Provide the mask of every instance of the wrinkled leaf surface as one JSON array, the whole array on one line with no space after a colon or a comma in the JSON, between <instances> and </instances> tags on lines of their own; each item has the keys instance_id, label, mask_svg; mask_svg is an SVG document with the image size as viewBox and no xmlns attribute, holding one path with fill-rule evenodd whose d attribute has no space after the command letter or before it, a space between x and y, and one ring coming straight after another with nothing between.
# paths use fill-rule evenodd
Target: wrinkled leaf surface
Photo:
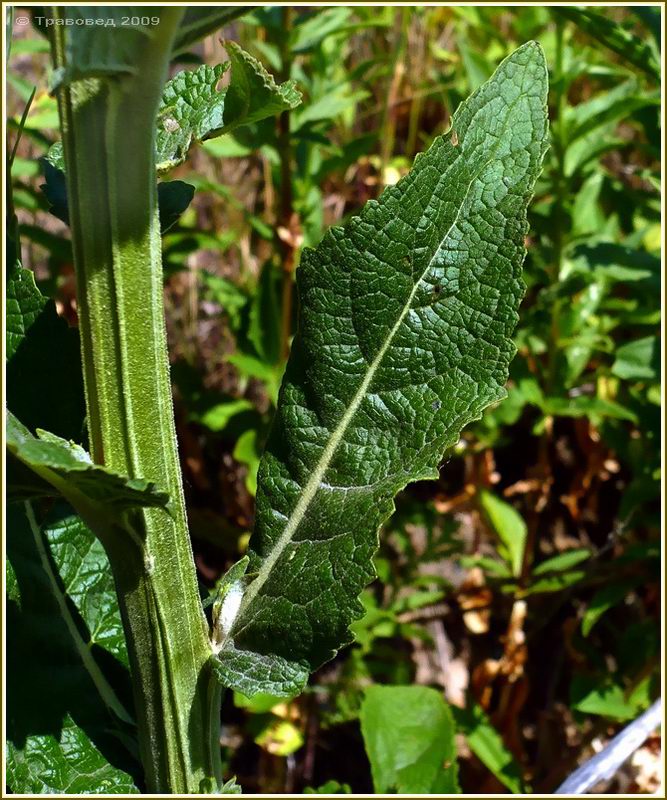
<instances>
[{"instance_id":1,"label":"wrinkled leaf surface","mask_svg":"<svg viewBox=\"0 0 667 800\"><path fill-rule=\"evenodd\" d=\"M243 693L294 694L302 688L308 675L351 639L348 624L363 613L358 594L374 575L371 563L380 526L392 512L394 495L411 481L435 477L444 452L457 442L461 429L504 395L509 363L515 351L511 338L524 288L521 277L527 205L545 153L547 73L541 48L529 42L504 61L494 75L454 115L451 132L437 139L427 153L418 157L410 173L344 227L330 230L316 250L305 250L298 273L300 319L268 444L259 468L255 529L250 545L249 582L236 620L220 654L218 670L223 682Z\"/></svg>"}]
</instances>

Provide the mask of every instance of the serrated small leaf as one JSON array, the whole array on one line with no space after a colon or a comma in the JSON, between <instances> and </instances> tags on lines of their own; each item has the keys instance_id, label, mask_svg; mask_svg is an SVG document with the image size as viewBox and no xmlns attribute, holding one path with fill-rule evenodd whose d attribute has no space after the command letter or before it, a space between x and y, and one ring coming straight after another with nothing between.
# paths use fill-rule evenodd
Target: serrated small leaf
<instances>
[{"instance_id":1,"label":"serrated small leaf","mask_svg":"<svg viewBox=\"0 0 667 800\"><path fill-rule=\"evenodd\" d=\"M226 94L226 89L218 89L218 83L229 67L228 63L213 66L203 65L194 70L185 70L180 72L166 84L158 114L156 137L156 161L158 171L163 171L183 162L193 141L203 141L214 131L222 129Z\"/></svg>"},{"instance_id":2,"label":"serrated small leaf","mask_svg":"<svg viewBox=\"0 0 667 800\"><path fill-rule=\"evenodd\" d=\"M278 85L260 63L234 43L229 42L225 45L231 61L213 66L203 65L194 70L180 72L166 84L158 114L156 137L156 160L158 172L163 172L183 162L192 144L210 139L294 107L300 102L301 96L292 80ZM230 85L218 87L223 75L231 67Z\"/></svg>"},{"instance_id":3,"label":"serrated small leaf","mask_svg":"<svg viewBox=\"0 0 667 800\"><path fill-rule=\"evenodd\" d=\"M224 783L220 789L220 794L232 794L237 795L242 794L242 787L237 784L235 777L232 777Z\"/></svg>"},{"instance_id":4,"label":"serrated small leaf","mask_svg":"<svg viewBox=\"0 0 667 800\"><path fill-rule=\"evenodd\" d=\"M292 79L278 85L260 62L233 42L224 43L231 61L231 79L228 92L224 132L228 133L240 126L249 124L297 107L301 102L302 96Z\"/></svg>"},{"instance_id":5,"label":"serrated small leaf","mask_svg":"<svg viewBox=\"0 0 667 800\"><path fill-rule=\"evenodd\" d=\"M375 793L382 794L395 791L400 794L448 794L461 792L457 780L458 766L456 762L455 727L451 712L441 693L434 689L420 686L371 686L366 691L360 712L361 729L367 754L370 762Z\"/></svg>"},{"instance_id":6,"label":"serrated small leaf","mask_svg":"<svg viewBox=\"0 0 667 800\"><path fill-rule=\"evenodd\" d=\"M127 478L94 463L83 448L44 431L38 431L38 437L34 436L9 412L7 416L6 441L8 452L54 488L54 495L61 494L81 512L82 505L97 517L110 523L113 518L121 516L127 510L139 507L167 507L169 495L159 490L154 483L140 479Z\"/></svg>"},{"instance_id":7,"label":"serrated small leaf","mask_svg":"<svg viewBox=\"0 0 667 800\"><path fill-rule=\"evenodd\" d=\"M463 426L479 417L486 406L502 398L514 347L511 338L523 289L521 277L527 207L546 147L546 67L540 46L529 42L504 61L490 80L455 112L452 133L437 138L428 152L418 157L410 173L345 227L331 229L316 250L305 249L297 275L301 316L270 437L259 468L255 531L251 540L249 573L257 575L247 587L236 622L220 653L219 673L226 685L245 693L277 693L275 684L283 682L290 693L351 638L348 625L364 611L357 597L374 575L372 564L378 530L393 510L393 496L410 481L438 477L437 466L445 451L456 443Z\"/></svg>"}]
</instances>

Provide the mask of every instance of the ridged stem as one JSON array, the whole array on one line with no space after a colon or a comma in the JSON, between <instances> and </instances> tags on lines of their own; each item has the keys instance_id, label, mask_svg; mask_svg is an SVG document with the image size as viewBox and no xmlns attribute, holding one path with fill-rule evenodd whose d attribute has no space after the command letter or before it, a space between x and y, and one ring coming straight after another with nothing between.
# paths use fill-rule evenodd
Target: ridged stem
<instances>
[{"instance_id":1,"label":"ridged stem","mask_svg":"<svg viewBox=\"0 0 667 800\"><path fill-rule=\"evenodd\" d=\"M151 480L170 493L170 510L154 509L139 512L127 523L134 531L97 531L108 553L114 575L130 656L140 747L148 792L192 793L221 782L220 748L211 745L219 730L219 706L211 701L208 630L199 596L185 510L174 423L164 317L160 235L155 164L155 121L174 36L184 8L159 8L160 24L147 28L132 52L118 52L131 69L100 77L77 62L77 48L67 49L67 37L76 37L81 30L54 24L53 51L55 67L65 69L63 82L57 92L66 165L70 222L77 279L77 295L91 452L94 461L128 476ZM121 27L109 31L120 45L129 44ZM55 9L55 21L66 18L68 9Z\"/></svg>"}]
</instances>

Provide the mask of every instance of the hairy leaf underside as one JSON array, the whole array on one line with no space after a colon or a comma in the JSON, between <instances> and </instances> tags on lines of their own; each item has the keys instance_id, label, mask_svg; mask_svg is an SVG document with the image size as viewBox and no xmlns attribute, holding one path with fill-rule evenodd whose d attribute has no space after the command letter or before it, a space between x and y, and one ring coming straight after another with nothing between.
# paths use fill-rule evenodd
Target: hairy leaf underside
<instances>
[{"instance_id":1,"label":"hairy leaf underside","mask_svg":"<svg viewBox=\"0 0 667 800\"><path fill-rule=\"evenodd\" d=\"M527 207L546 147L547 72L541 48L530 41L504 61L491 79L456 110L450 131L417 158L411 172L343 228L331 229L316 250L305 250L298 273L300 317L273 427L259 470L255 530L251 540L248 582L238 615L220 653L217 669L224 683L248 695L260 692L288 695L300 691L309 674L351 639L348 624L363 613L358 593L374 576L372 561L380 526L392 512L394 495L412 481L435 477L444 452L456 443L463 427L502 397L514 348L511 338L524 288L521 280Z\"/></svg>"}]
</instances>

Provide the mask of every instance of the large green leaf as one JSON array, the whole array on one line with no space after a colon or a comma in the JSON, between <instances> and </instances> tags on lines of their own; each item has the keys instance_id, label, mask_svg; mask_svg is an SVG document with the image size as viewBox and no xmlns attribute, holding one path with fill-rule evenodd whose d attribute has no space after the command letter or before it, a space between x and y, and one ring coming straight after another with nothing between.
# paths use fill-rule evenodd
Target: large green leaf
<instances>
[{"instance_id":1,"label":"large green leaf","mask_svg":"<svg viewBox=\"0 0 667 800\"><path fill-rule=\"evenodd\" d=\"M126 660L119 617L106 558L91 534L66 508L57 507L42 525L38 523L35 510L29 505L10 504L7 510L7 557L11 565L7 611L7 781L14 793L121 793L137 791L127 770L135 771L137 763L119 742L129 734L131 711L129 677L121 662Z\"/></svg>"},{"instance_id":2,"label":"large green leaf","mask_svg":"<svg viewBox=\"0 0 667 800\"><path fill-rule=\"evenodd\" d=\"M226 684L246 694L299 692L311 671L332 657L341 645L350 641L349 623L363 613L358 594L374 575L372 564L379 527L393 511L393 496L411 481L437 477L442 454L457 442L461 429L505 394L504 386L514 349L511 337L524 287L521 279L527 206L546 148L547 69L540 47L531 41L505 60L492 78L455 112L450 133L437 139L427 153L417 157L410 173L345 227L331 229L316 250L305 250L298 273L300 320L269 441L259 469L255 530L251 540L249 581L235 620L220 653L219 673Z\"/></svg>"},{"instance_id":3,"label":"large green leaf","mask_svg":"<svg viewBox=\"0 0 667 800\"><path fill-rule=\"evenodd\" d=\"M451 712L440 693L434 689L420 686L371 686L366 691L360 712L361 727L367 754L370 762L375 792L379 794L388 792L424 794L437 793L458 793L455 735L455 727Z\"/></svg>"},{"instance_id":4,"label":"large green leaf","mask_svg":"<svg viewBox=\"0 0 667 800\"><path fill-rule=\"evenodd\" d=\"M214 66L202 65L195 70L179 72L165 87L159 112L156 136L157 162L158 171L165 171L183 162L191 145L230 132L239 126L249 124L292 108L300 103L301 97L292 80L278 85L260 63L233 42L226 42L226 47L230 61ZM230 84L220 89L218 85L224 74L231 67Z\"/></svg>"}]
</instances>

